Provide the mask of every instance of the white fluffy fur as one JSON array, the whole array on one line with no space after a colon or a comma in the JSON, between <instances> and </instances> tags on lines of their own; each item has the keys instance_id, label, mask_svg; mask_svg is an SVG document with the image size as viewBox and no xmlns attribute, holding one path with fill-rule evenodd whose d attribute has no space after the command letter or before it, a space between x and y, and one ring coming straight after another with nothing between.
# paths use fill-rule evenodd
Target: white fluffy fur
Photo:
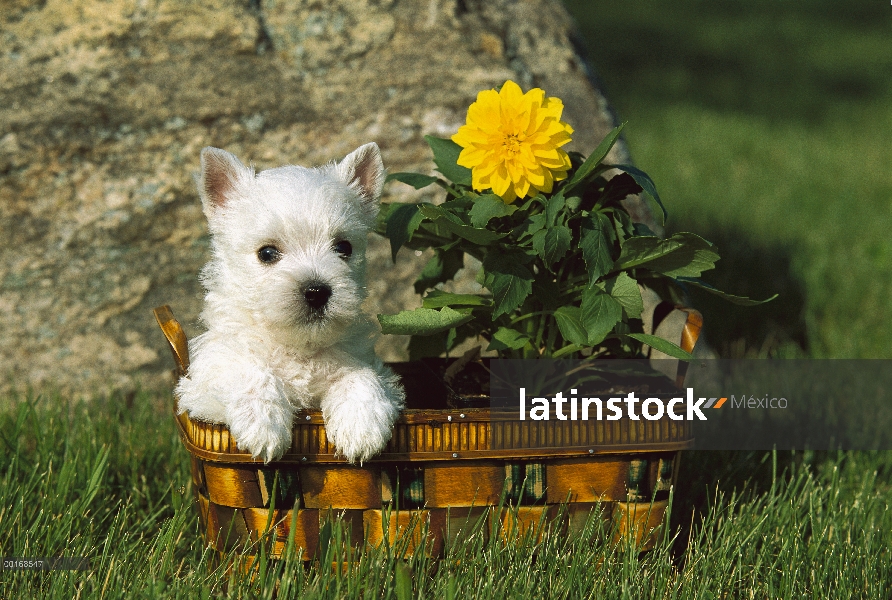
<instances>
[{"instance_id":1,"label":"white fluffy fur","mask_svg":"<svg viewBox=\"0 0 892 600\"><path fill-rule=\"evenodd\" d=\"M322 409L328 438L349 461L362 461L379 452L391 437L392 426L403 405L404 392L395 375L375 356L373 345L377 327L360 311L364 295L366 235L377 214L384 173L377 145L368 143L347 156L342 162L312 169L288 165L256 174L230 154L214 148L204 148L199 189L212 237L212 258L201 273L207 291L205 308L200 317L208 330L190 342L191 365L187 376L178 383L179 410L197 419L227 424L239 447L268 462L279 457L291 446L293 413L300 408ZM309 309L303 292L311 283L330 286L331 297L322 311ZM270 265L257 257L260 248L271 245L279 249L281 259ZM351 243L353 251L344 259L332 246L343 239Z\"/></svg>"}]
</instances>

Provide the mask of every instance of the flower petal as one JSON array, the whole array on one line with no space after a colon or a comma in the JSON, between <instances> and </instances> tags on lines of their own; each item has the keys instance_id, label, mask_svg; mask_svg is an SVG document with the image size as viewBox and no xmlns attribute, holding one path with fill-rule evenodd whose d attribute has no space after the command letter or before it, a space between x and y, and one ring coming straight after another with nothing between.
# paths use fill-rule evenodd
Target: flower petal
<instances>
[{"instance_id":1,"label":"flower petal","mask_svg":"<svg viewBox=\"0 0 892 600\"><path fill-rule=\"evenodd\" d=\"M546 96L542 88L534 88L525 93L515 82L507 80L499 91L485 90L478 93L477 100L469 106L466 122L451 139L463 148L456 163L472 170L472 187L479 191L490 189L506 202L531 194L533 190L552 191L554 182L565 178L571 166L568 154L560 148L570 141L573 128L560 119L564 106L560 99Z\"/></svg>"}]
</instances>

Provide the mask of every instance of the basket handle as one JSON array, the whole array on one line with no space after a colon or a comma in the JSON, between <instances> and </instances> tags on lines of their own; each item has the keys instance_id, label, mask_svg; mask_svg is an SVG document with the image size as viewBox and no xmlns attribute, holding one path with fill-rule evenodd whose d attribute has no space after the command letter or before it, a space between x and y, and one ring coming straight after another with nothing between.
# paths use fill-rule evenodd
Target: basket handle
<instances>
[{"instance_id":1,"label":"basket handle","mask_svg":"<svg viewBox=\"0 0 892 600\"><path fill-rule=\"evenodd\" d=\"M701 332L703 323L703 318L700 312L692 308L680 306L675 308L687 313L687 319L681 334L680 347L688 353L692 353ZM680 360L676 377L676 385L679 389L683 387L688 368L688 363Z\"/></svg>"},{"instance_id":2,"label":"basket handle","mask_svg":"<svg viewBox=\"0 0 892 600\"><path fill-rule=\"evenodd\" d=\"M681 334L680 347L688 353L692 353L701 332L703 324L703 318L700 312L692 308L679 306L677 309L687 313L687 319Z\"/></svg>"},{"instance_id":3,"label":"basket handle","mask_svg":"<svg viewBox=\"0 0 892 600\"><path fill-rule=\"evenodd\" d=\"M163 305L152 310L156 319L170 346L177 367L176 370L177 377L183 377L187 372L189 365L188 345L186 336L179 322L175 319L169 305Z\"/></svg>"}]
</instances>

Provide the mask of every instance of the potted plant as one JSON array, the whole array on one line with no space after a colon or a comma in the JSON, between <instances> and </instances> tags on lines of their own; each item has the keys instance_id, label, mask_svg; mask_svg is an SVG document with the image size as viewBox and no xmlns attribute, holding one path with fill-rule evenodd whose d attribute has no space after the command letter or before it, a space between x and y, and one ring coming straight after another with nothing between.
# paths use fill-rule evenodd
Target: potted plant
<instances>
[{"instance_id":1,"label":"potted plant","mask_svg":"<svg viewBox=\"0 0 892 600\"><path fill-rule=\"evenodd\" d=\"M695 286L744 305L752 301L723 293L699 279L702 272L713 268L719 257L715 246L694 233L677 233L661 239L644 224L633 222L622 202L630 195L646 193L665 216L665 209L649 175L630 165L610 165L604 161L623 128L615 128L589 157L561 149L571 139L572 127L560 120L563 104L537 88L525 94L510 80L498 91L484 90L468 110L468 122L449 140L427 136L440 176L396 172L388 177L419 189L437 184L448 196L442 204L388 204L381 211L378 230L390 240L394 258L399 248L433 249L434 254L414 284L416 292L423 295L421 308L379 317L384 334L411 334L410 353L414 358L447 352L467 338L480 338L502 358L626 358L642 356L645 344L682 360L692 357L677 344L642 331L642 286L656 290L663 298L681 305L686 287ZM461 269L466 254L482 263L477 278L485 292L474 294L454 294L438 289Z\"/></svg>"}]
</instances>

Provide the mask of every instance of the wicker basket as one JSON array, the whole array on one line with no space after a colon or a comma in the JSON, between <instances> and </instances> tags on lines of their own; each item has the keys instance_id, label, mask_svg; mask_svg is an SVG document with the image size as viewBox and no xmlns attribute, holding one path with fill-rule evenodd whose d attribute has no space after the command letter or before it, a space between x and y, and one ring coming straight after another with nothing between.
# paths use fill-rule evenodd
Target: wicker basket
<instances>
[{"instance_id":1,"label":"wicker basket","mask_svg":"<svg viewBox=\"0 0 892 600\"><path fill-rule=\"evenodd\" d=\"M435 556L442 554L444 544L480 518L503 526L485 528L507 537L560 515L559 526L570 532L581 529L593 510L615 522L614 537L630 539L642 550L650 549L659 535L668 503L668 492L677 472L679 452L693 444L688 421L504 421L492 420L489 408L474 405L447 387L431 362L391 364L403 378L409 405L395 425L393 437L381 454L360 467L334 455L320 411L300 411L295 421L292 446L279 460L265 465L237 447L226 426L191 420L186 414L175 416L182 442L190 454L192 479L206 542L222 552L233 547L245 548L265 534L274 535L273 555L280 555L291 536L307 561L316 555L322 522L333 510L343 519L352 539L373 544L392 543L412 523L407 554L421 549ZM157 319L172 348L179 377L189 368L186 337L167 305L154 310ZM698 335L701 322L699 314L691 310L681 345L690 351Z\"/></svg>"}]
</instances>

